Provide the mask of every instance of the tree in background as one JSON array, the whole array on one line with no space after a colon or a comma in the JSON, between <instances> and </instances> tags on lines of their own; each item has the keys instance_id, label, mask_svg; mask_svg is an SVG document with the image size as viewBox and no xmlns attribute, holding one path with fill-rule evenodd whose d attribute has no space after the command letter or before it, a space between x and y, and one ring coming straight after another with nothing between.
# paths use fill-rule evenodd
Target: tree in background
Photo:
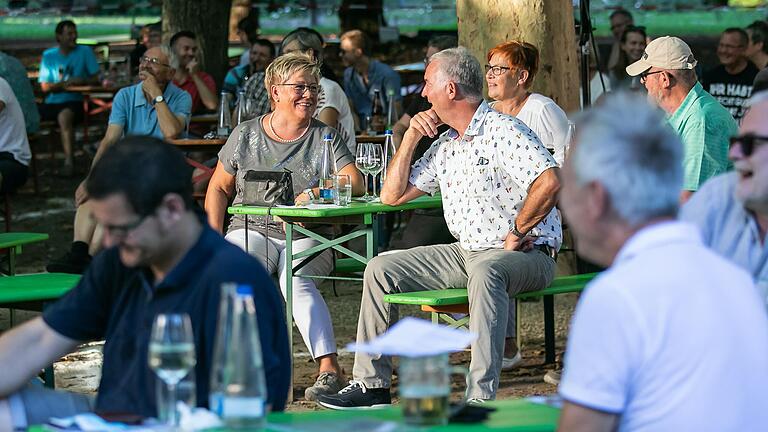
<instances>
[{"instance_id":1,"label":"tree in background","mask_svg":"<svg viewBox=\"0 0 768 432\"><path fill-rule=\"evenodd\" d=\"M229 67L227 52L229 41L229 23L232 0L163 0L162 11L163 33L168 38L180 30L189 30L196 33L199 45L200 60L202 69L211 74L217 83L221 83Z\"/></svg>"}]
</instances>

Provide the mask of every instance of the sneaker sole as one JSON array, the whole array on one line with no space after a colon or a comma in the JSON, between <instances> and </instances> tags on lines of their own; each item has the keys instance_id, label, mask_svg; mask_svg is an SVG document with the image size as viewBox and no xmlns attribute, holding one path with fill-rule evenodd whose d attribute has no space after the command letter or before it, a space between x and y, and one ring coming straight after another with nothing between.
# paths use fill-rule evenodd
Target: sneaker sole
<instances>
[{"instance_id":1,"label":"sneaker sole","mask_svg":"<svg viewBox=\"0 0 768 432\"><path fill-rule=\"evenodd\" d=\"M386 408L391 406L393 404L375 404L370 406L348 407L343 407L334 405L320 401L316 401L317 404L325 408L334 410L349 411L372 410L381 409Z\"/></svg>"}]
</instances>

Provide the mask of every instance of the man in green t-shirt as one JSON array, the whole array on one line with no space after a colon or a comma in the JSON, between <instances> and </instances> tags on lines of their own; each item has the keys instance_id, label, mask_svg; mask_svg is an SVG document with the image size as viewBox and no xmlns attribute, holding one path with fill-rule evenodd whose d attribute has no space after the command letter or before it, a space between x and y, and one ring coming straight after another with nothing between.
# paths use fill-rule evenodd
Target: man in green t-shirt
<instances>
[{"instance_id":1,"label":"man in green t-shirt","mask_svg":"<svg viewBox=\"0 0 768 432\"><path fill-rule=\"evenodd\" d=\"M706 92L698 81L694 69L697 63L688 45L677 37L663 36L649 43L641 59L625 68L629 76L638 76L648 91L649 100L667 112L669 125L680 135L684 146L683 166L684 170L684 180L681 202L685 202L699 187L702 183L711 177L727 171L732 167L728 157L729 138L735 135L738 129L737 124L731 115L716 99Z\"/></svg>"}]
</instances>

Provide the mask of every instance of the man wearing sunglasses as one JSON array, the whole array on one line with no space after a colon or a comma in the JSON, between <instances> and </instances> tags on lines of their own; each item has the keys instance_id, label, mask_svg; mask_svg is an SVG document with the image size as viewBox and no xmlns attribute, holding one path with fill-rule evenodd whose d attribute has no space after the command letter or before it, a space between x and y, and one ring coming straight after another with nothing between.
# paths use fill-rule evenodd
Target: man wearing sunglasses
<instances>
[{"instance_id":1,"label":"man wearing sunglasses","mask_svg":"<svg viewBox=\"0 0 768 432\"><path fill-rule=\"evenodd\" d=\"M684 148L683 166L684 170L684 180L681 202L685 202L700 186L706 180L731 169L728 157L728 139L736 133L738 127L731 114L699 84L694 69L697 63L688 45L678 37L664 36L649 43L640 59L626 68L628 75L639 76L641 83L647 88L649 101L663 109L668 115L668 123L680 135Z\"/></svg>"},{"instance_id":2,"label":"man wearing sunglasses","mask_svg":"<svg viewBox=\"0 0 768 432\"><path fill-rule=\"evenodd\" d=\"M98 412L131 414L145 418L157 415L156 388L157 378L148 365L148 351L152 322L158 313L183 313L189 315L194 337L196 364L192 372L195 376L197 405L207 407L221 284L230 282L249 285L253 289L269 404L278 412L284 407L290 380L290 362L286 329L279 292L258 262L209 228L192 197L191 168L180 151L156 138L134 136L123 140L106 151L94 167L86 184L92 200L94 218L104 227L104 252L98 255L76 287L46 310L44 314L2 335L0 347L0 430L25 430L30 425L46 423L50 417L66 417L94 409ZM105 340L101 378L95 402L88 396L46 389L28 383L47 365L86 341Z\"/></svg>"},{"instance_id":3,"label":"man wearing sunglasses","mask_svg":"<svg viewBox=\"0 0 768 432\"><path fill-rule=\"evenodd\" d=\"M682 209L680 217L698 225L702 231L705 243L714 250L748 271L764 296L768 287L768 250L765 245L766 233L768 229L768 121L768 90L752 96L738 134L731 139L729 156L734 165L734 171L717 177L707 182Z\"/></svg>"},{"instance_id":4,"label":"man wearing sunglasses","mask_svg":"<svg viewBox=\"0 0 768 432\"><path fill-rule=\"evenodd\" d=\"M176 138L184 129L190 115L191 101L189 94L175 86L172 81L178 61L168 46L149 48L140 60L139 73L140 83L120 90L115 96L106 132L96 153L93 163L97 162L106 149L118 141L121 137L131 135L145 135L168 139ZM90 217L91 211L85 186L87 178L78 187L75 193L77 209L74 225L74 239L70 251L50 262L46 267L48 272L82 273L90 262L91 255L100 248L95 224Z\"/></svg>"}]
</instances>

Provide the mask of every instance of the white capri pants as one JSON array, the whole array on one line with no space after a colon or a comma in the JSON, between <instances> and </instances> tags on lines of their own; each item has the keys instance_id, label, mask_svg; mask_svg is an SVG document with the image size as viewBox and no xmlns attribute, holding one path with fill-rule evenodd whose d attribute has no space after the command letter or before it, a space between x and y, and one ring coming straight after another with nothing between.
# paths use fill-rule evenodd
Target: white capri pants
<instances>
[{"instance_id":1,"label":"white capri pants","mask_svg":"<svg viewBox=\"0 0 768 432\"><path fill-rule=\"evenodd\" d=\"M301 335L313 358L317 358L336 352L336 344L329 310L313 279L299 277L303 274L325 276L329 275L333 268L333 256L330 250L326 250L300 269L293 278L293 317ZM285 247L286 241L282 239L269 238L268 264L265 246L266 239L263 234L249 229L248 236L248 252L259 260L271 275L278 273L280 289L284 298L286 294L286 260ZM245 250L245 229L238 229L226 234L225 239ZM320 244L315 240L308 238L293 240L293 250L295 254ZM304 258L293 261L294 266L300 263Z\"/></svg>"}]
</instances>

